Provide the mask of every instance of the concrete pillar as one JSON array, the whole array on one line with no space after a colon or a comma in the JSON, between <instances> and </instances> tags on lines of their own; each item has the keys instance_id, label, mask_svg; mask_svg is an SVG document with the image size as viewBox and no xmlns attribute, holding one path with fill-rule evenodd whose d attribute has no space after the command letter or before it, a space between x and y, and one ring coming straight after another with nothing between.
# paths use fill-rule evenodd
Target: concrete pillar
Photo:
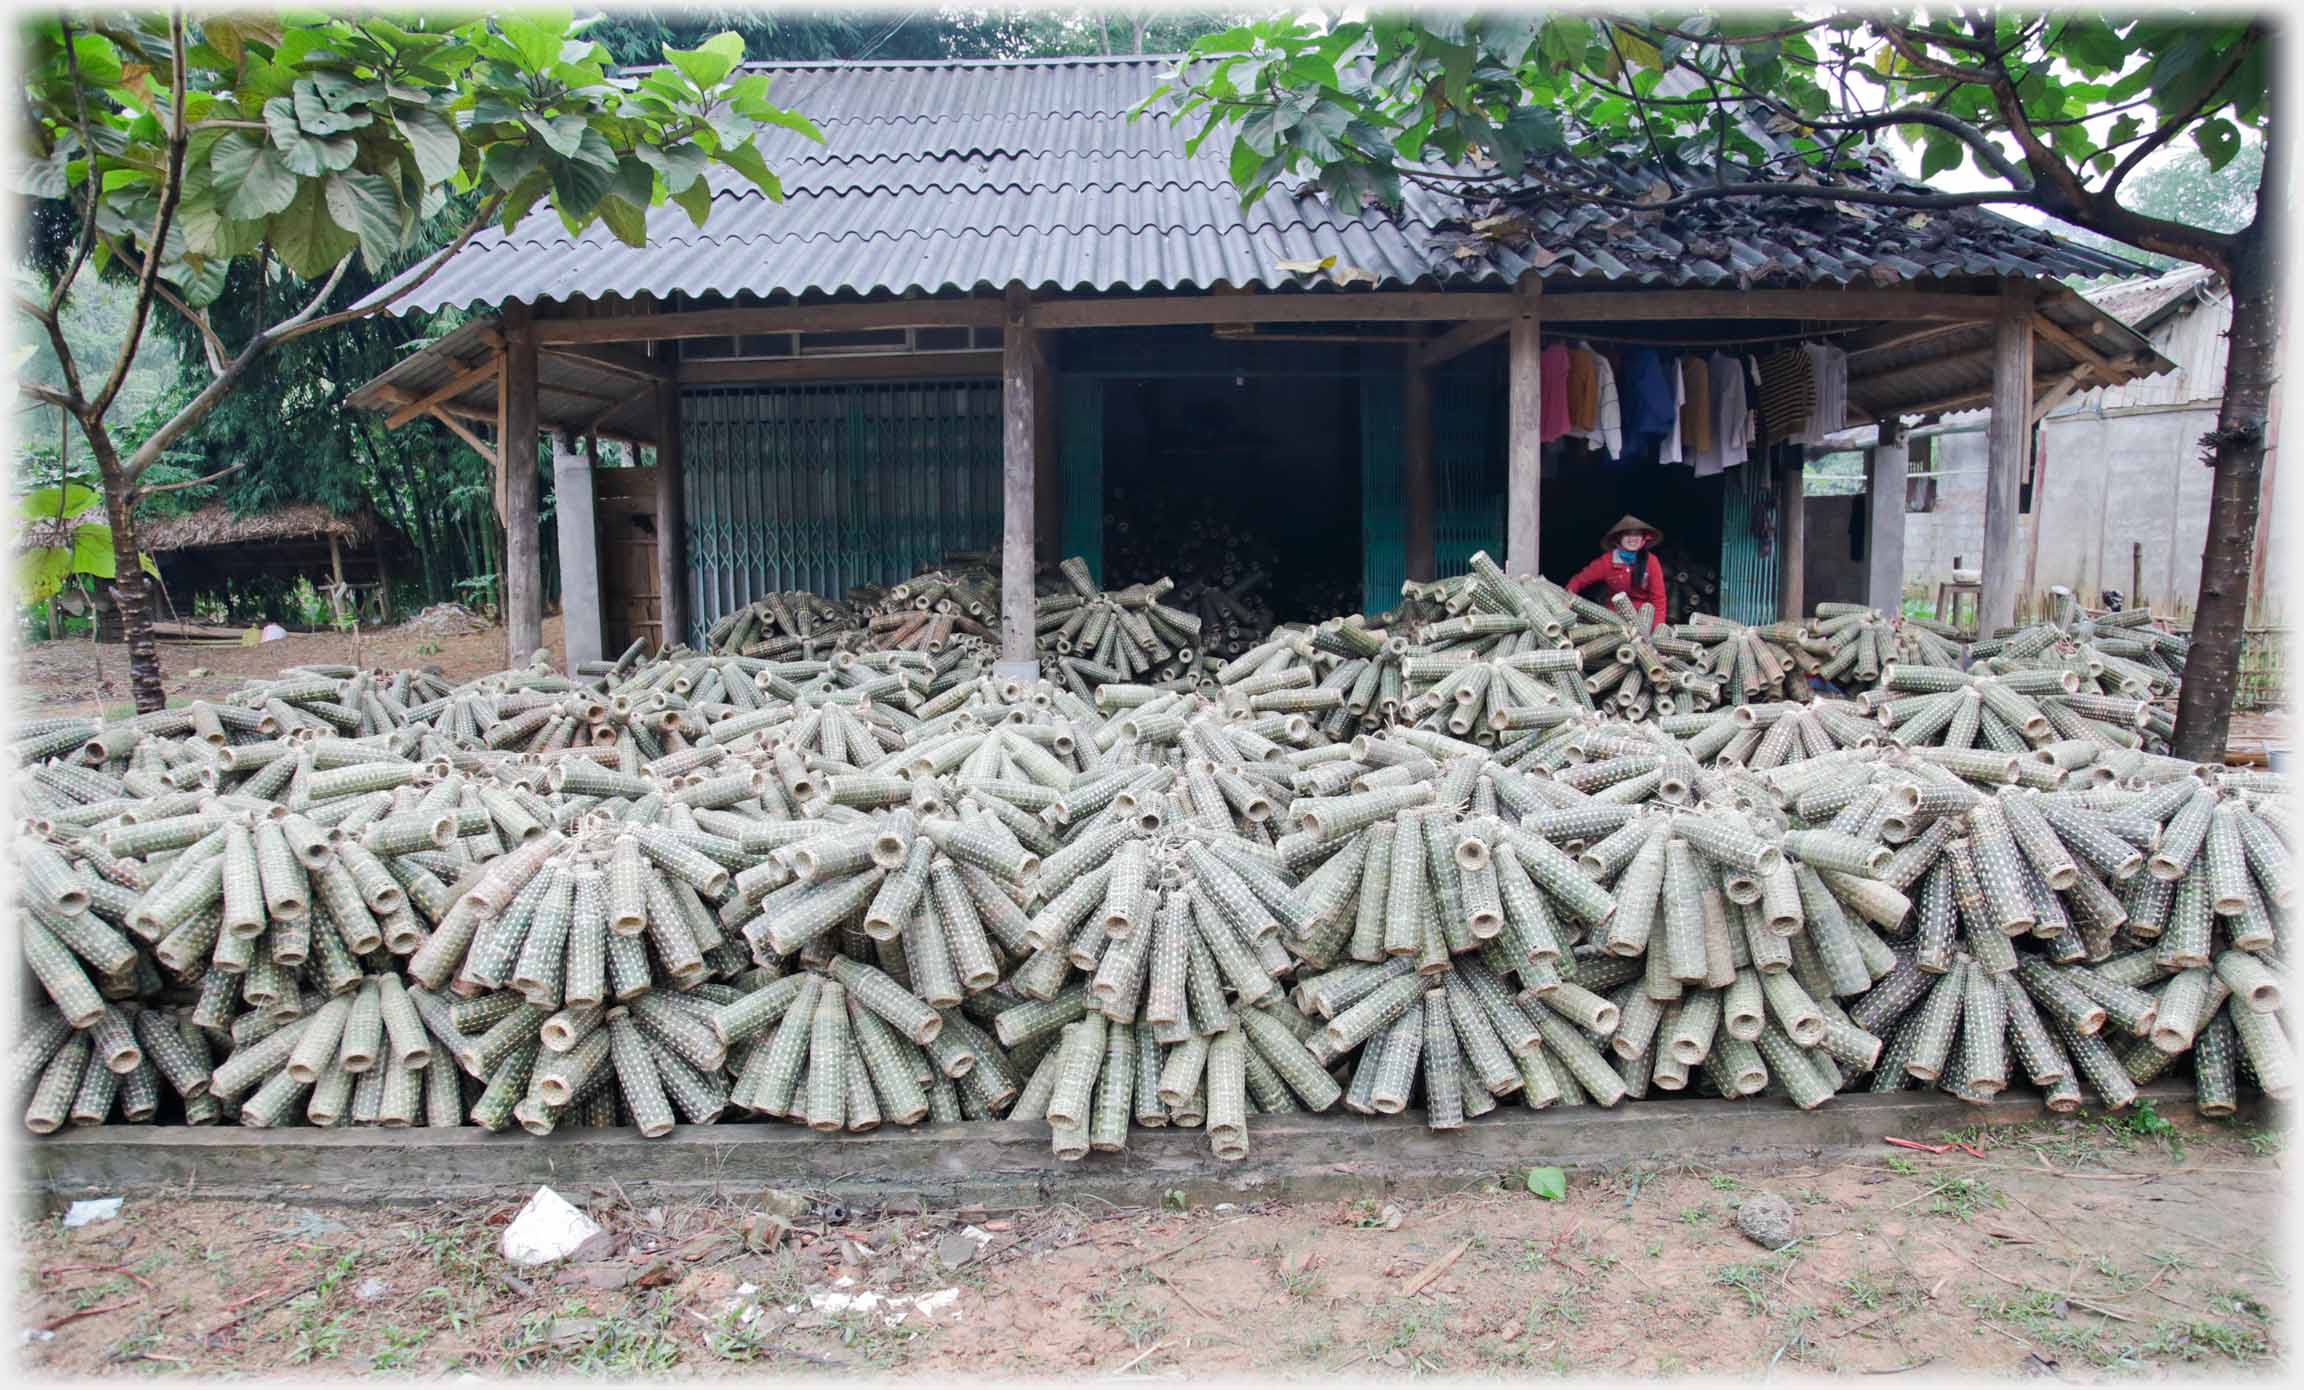
<instances>
[{"instance_id":1,"label":"concrete pillar","mask_svg":"<svg viewBox=\"0 0 2304 1390\"><path fill-rule=\"evenodd\" d=\"M1880 421L1877 442L1867 455L1867 488L1864 502L1867 544L1865 604L1891 614L1900 611L1904 581L1905 517L1909 446L1898 421Z\"/></svg>"},{"instance_id":2,"label":"concrete pillar","mask_svg":"<svg viewBox=\"0 0 2304 1390\"><path fill-rule=\"evenodd\" d=\"M1986 483L1978 633L1982 637L2015 623L2022 573L2020 512L2022 479L2026 474L2032 436L2034 290L2026 283L2004 283L1997 321Z\"/></svg>"},{"instance_id":3,"label":"concrete pillar","mask_svg":"<svg viewBox=\"0 0 2304 1390\"><path fill-rule=\"evenodd\" d=\"M1531 278L1520 286L1519 310L1509 329L1507 440L1506 571L1518 575L1539 574L1542 393L1540 366L1541 344L1541 283Z\"/></svg>"},{"instance_id":4,"label":"concrete pillar","mask_svg":"<svg viewBox=\"0 0 2304 1390\"><path fill-rule=\"evenodd\" d=\"M586 452L556 439L553 454L553 478L562 593L564 664L571 674L579 663L604 658L599 559L593 486L593 460Z\"/></svg>"},{"instance_id":5,"label":"concrete pillar","mask_svg":"<svg viewBox=\"0 0 2304 1390\"><path fill-rule=\"evenodd\" d=\"M665 380L656 386L656 432L655 469L659 606L663 649L686 642L688 618L688 573L682 445L682 408L678 383Z\"/></svg>"},{"instance_id":6,"label":"concrete pillar","mask_svg":"<svg viewBox=\"0 0 2304 1390\"><path fill-rule=\"evenodd\" d=\"M1029 319L1029 297L1020 285L1009 288L1003 332L1003 533L1001 559L1001 630L999 674L1036 678L1035 520L1038 423L1035 399L1041 376L1035 331Z\"/></svg>"}]
</instances>

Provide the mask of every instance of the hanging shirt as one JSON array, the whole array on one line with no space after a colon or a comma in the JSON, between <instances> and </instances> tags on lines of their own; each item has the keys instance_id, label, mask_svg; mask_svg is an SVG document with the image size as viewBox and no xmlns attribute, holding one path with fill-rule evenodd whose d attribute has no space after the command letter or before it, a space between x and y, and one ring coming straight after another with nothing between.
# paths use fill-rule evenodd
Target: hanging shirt
<instances>
[{"instance_id":1,"label":"hanging shirt","mask_svg":"<svg viewBox=\"0 0 2304 1390\"><path fill-rule=\"evenodd\" d=\"M1829 435L1845 427L1846 411L1847 353L1843 350L1829 345L1815 344L1805 348L1811 360L1816 386L1816 405L1807 430L1793 437L1794 442L1821 446Z\"/></svg>"},{"instance_id":2,"label":"hanging shirt","mask_svg":"<svg viewBox=\"0 0 2304 1390\"><path fill-rule=\"evenodd\" d=\"M1621 448L1624 456L1639 451L1648 441L1677 436L1678 383L1679 373L1677 361L1649 348L1632 348L1623 355L1621 373L1617 377L1620 401Z\"/></svg>"},{"instance_id":3,"label":"hanging shirt","mask_svg":"<svg viewBox=\"0 0 2304 1390\"><path fill-rule=\"evenodd\" d=\"M1796 348L1770 354L1756 363L1768 385L1759 394L1760 440L1770 444L1789 440L1808 431L1816 413L1817 393L1813 359L1804 349Z\"/></svg>"},{"instance_id":4,"label":"hanging shirt","mask_svg":"<svg viewBox=\"0 0 2304 1390\"><path fill-rule=\"evenodd\" d=\"M1682 408L1679 418L1683 447L1691 462L1710 447L1711 436L1710 369L1705 357L1690 354L1680 359L1677 370L1682 382Z\"/></svg>"},{"instance_id":5,"label":"hanging shirt","mask_svg":"<svg viewBox=\"0 0 2304 1390\"><path fill-rule=\"evenodd\" d=\"M1595 356L1587 347L1579 345L1568 349L1567 397L1570 420L1570 432L1579 436L1587 436L1596 429L1598 407Z\"/></svg>"},{"instance_id":6,"label":"hanging shirt","mask_svg":"<svg viewBox=\"0 0 2304 1390\"><path fill-rule=\"evenodd\" d=\"M1570 428L1569 391L1569 350L1565 345L1556 343L1542 349L1539 360L1539 383L1541 399L1539 426L1539 443L1550 443L1567 434Z\"/></svg>"},{"instance_id":7,"label":"hanging shirt","mask_svg":"<svg viewBox=\"0 0 2304 1390\"><path fill-rule=\"evenodd\" d=\"M1745 462L1752 422L1747 393L1746 361L1715 352L1706 363L1710 397L1709 442L1696 456L1694 471L1697 476L1709 476Z\"/></svg>"},{"instance_id":8,"label":"hanging shirt","mask_svg":"<svg viewBox=\"0 0 2304 1390\"><path fill-rule=\"evenodd\" d=\"M1685 405L1685 377L1676 365L1669 375L1673 401L1670 427L1659 445L1658 463L1662 465L1681 464L1684 460L1681 423Z\"/></svg>"},{"instance_id":9,"label":"hanging shirt","mask_svg":"<svg viewBox=\"0 0 2304 1390\"><path fill-rule=\"evenodd\" d=\"M1594 449L1611 458L1621 457L1624 447L1621 405L1615 373L1606 358L1587 347L1580 349L1589 361L1596 406L1591 424L1579 432Z\"/></svg>"}]
</instances>

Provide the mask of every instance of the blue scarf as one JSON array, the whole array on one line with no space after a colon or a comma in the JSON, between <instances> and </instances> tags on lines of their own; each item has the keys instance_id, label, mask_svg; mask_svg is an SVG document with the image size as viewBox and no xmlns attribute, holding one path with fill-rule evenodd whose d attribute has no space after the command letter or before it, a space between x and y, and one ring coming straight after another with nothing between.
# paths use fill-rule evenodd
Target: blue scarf
<instances>
[{"instance_id":1,"label":"blue scarf","mask_svg":"<svg viewBox=\"0 0 2304 1390\"><path fill-rule=\"evenodd\" d=\"M1615 549L1615 557L1618 563L1622 564L1629 568L1638 569L1644 551L1629 551L1619 547Z\"/></svg>"}]
</instances>

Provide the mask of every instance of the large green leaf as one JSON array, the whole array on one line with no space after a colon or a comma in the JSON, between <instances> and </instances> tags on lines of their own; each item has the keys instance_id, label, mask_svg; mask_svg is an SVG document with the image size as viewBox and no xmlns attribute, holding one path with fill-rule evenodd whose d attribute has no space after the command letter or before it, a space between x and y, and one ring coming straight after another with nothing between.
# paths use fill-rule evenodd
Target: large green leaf
<instances>
[{"instance_id":1,"label":"large green leaf","mask_svg":"<svg viewBox=\"0 0 2304 1390\"><path fill-rule=\"evenodd\" d=\"M18 586L19 599L23 602L36 603L51 597L61 589L64 581L72 572L72 551L62 547L44 547L23 552L19 557Z\"/></svg>"},{"instance_id":2,"label":"large green leaf","mask_svg":"<svg viewBox=\"0 0 2304 1390\"><path fill-rule=\"evenodd\" d=\"M100 498L93 490L73 483L38 488L23 494L19 500L19 510L28 519L50 519L76 516L97 504Z\"/></svg>"},{"instance_id":3,"label":"large green leaf","mask_svg":"<svg viewBox=\"0 0 2304 1390\"><path fill-rule=\"evenodd\" d=\"M743 58L743 42L735 33L722 33L706 41L695 50L676 50L666 45L664 51L667 61L700 90L710 91L721 83Z\"/></svg>"},{"instance_id":4,"label":"large green leaf","mask_svg":"<svg viewBox=\"0 0 2304 1390\"><path fill-rule=\"evenodd\" d=\"M683 142L661 149L645 142L636 146L634 153L642 161L662 176L668 194L676 196L685 191L702 173L710 160L709 153L692 142Z\"/></svg>"},{"instance_id":5,"label":"large green leaf","mask_svg":"<svg viewBox=\"0 0 2304 1390\"><path fill-rule=\"evenodd\" d=\"M508 14L495 17L498 29L516 52L522 66L529 72L542 72L558 60L568 21L564 13L555 24L554 16L542 14Z\"/></svg>"},{"instance_id":6,"label":"large green leaf","mask_svg":"<svg viewBox=\"0 0 2304 1390\"><path fill-rule=\"evenodd\" d=\"M220 210L227 218L256 221L286 209L296 196L297 180L273 147L242 131L231 131L217 141L210 156L210 169L215 189L224 199Z\"/></svg>"},{"instance_id":7,"label":"large green leaf","mask_svg":"<svg viewBox=\"0 0 2304 1390\"><path fill-rule=\"evenodd\" d=\"M274 250L292 273L306 280L318 280L360 245L357 236L340 228L331 217L319 181L301 182L291 206L267 220L267 236Z\"/></svg>"},{"instance_id":8,"label":"large green leaf","mask_svg":"<svg viewBox=\"0 0 2304 1390\"><path fill-rule=\"evenodd\" d=\"M79 81L84 84L107 87L117 85L123 80L124 68L117 49L110 39L98 34L81 31L73 34L72 53Z\"/></svg>"},{"instance_id":9,"label":"large green leaf","mask_svg":"<svg viewBox=\"0 0 2304 1390\"><path fill-rule=\"evenodd\" d=\"M620 196L612 194L599 199L596 208L599 218L620 241L635 248L644 247L647 243L645 212Z\"/></svg>"},{"instance_id":10,"label":"large green leaf","mask_svg":"<svg viewBox=\"0 0 2304 1390\"><path fill-rule=\"evenodd\" d=\"M415 160L420 176L429 184L438 184L453 178L460 167L462 144L454 128L444 116L429 110L402 108L397 112L397 124Z\"/></svg>"},{"instance_id":11,"label":"large green leaf","mask_svg":"<svg viewBox=\"0 0 2304 1390\"><path fill-rule=\"evenodd\" d=\"M409 219L399 197L395 180L380 175L346 172L333 174L326 183L326 204L337 226L358 236L363 258L371 271L380 272L403 245Z\"/></svg>"},{"instance_id":12,"label":"large green leaf","mask_svg":"<svg viewBox=\"0 0 2304 1390\"><path fill-rule=\"evenodd\" d=\"M114 578L117 573L113 549L113 533L108 524L88 523L75 528L70 554L71 572L99 578Z\"/></svg>"}]
</instances>

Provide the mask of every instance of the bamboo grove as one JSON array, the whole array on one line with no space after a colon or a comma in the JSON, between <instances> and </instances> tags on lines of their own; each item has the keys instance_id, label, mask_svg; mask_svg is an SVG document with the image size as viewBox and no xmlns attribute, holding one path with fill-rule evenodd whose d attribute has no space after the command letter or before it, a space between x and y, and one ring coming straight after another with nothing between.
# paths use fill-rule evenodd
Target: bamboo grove
<instances>
[{"instance_id":1,"label":"bamboo grove","mask_svg":"<svg viewBox=\"0 0 2304 1390\"><path fill-rule=\"evenodd\" d=\"M1409 1112L1444 1130L1502 1106L1612 1106L1684 1093L1814 1108L1844 1092L1933 1087L1980 1106L2011 1086L2038 1089L2052 1109L2126 1106L2144 1081L2189 1072L2204 1114L2230 1113L2245 1082L2279 1098L2293 1085L2283 1000L2293 827L2279 776L2166 757L2167 705L2183 644L2137 614L2079 615L1967 643L1956 631L1849 606L1758 627L1702 616L1667 628L1474 558L1469 575L1408 589L1395 613L1281 628L1219 660L1160 583L1104 591L1068 561L1041 604L1042 681L1000 679L988 659L994 589L954 568L857 604L775 595L722 622L706 646L552 671L546 659L455 686L429 674L302 666L224 698L108 724L61 716L18 725L17 925L29 1004L10 1068L28 1129L116 1123L638 1128L780 1119L828 1132L961 1119L1045 1122L1059 1158L1124 1148L1132 1127L1199 1127L1219 1160L1249 1152L1252 1115L1292 1111Z\"/></svg>"}]
</instances>

